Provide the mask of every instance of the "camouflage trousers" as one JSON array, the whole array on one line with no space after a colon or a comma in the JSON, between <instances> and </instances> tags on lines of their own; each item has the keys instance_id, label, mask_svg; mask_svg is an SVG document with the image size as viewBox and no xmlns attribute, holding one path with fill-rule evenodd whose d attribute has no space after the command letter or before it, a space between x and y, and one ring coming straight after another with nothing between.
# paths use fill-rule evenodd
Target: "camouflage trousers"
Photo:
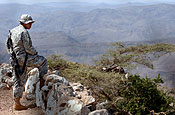
<instances>
[{"instance_id":1,"label":"camouflage trousers","mask_svg":"<svg viewBox=\"0 0 175 115\"><path fill-rule=\"evenodd\" d=\"M46 73L47 75L48 67L48 66L46 58L42 56L36 55L28 55L27 63L26 64L26 68L23 74L23 76L22 74L19 78L15 76L14 77L13 81L14 79L13 93L13 97L16 98L21 98L23 94L24 88L24 86L27 80L27 67L34 67L32 68L37 67L39 70L39 74L40 78L44 76ZM24 59L26 58L22 59L19 59L18 62L20 66L21 70L22 68L24 63Z\"/></svg>"}]
</instances>

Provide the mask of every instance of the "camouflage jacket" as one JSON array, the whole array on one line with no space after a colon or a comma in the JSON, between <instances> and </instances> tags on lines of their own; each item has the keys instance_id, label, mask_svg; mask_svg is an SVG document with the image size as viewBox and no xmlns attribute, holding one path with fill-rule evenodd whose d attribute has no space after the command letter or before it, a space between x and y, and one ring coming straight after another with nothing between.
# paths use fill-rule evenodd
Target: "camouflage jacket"
<instances>
[{"instance_id":1,"label":"camouflage jacket","mask_svg":"<svg viewBox=\"0 0 175 115\"><path fill-rule=\"evenodd\" d=\"M13 49L15 52L17 57L25 57L26 53L30 54L28 55L33 55L37 54L37 53L36 49L32 46L32 42L29 34L27 30L21 25L18 26L14 28L15 29L10 30L11 34L11 37L13 45ZM8 53L12 53L9 51L8 49ZM6 45L7 47L7 42Z\"/></svg>"}]
</instances>

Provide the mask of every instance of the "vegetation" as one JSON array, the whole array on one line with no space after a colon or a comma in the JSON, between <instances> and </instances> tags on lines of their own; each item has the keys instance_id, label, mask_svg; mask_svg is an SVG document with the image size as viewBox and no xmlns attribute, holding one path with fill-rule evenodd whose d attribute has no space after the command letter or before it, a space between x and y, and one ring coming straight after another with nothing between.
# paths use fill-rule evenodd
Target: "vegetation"
<instances>
[{"instance_id":1,"label":"vegetation","mask_svg":"<svg viewBox=\"0 0 175 115\"><path fill-rule=\"evenodd\" d=\"M162 83L162 81L159 76L157 78L152 80L149 78L140 78L140 76L135 75L130 77L129 78L127 82L123 82L121 83L122 85L120 92L121 94L119 95L125 98L126 98L126 105L121 109L124 109L128 111L134 115L144 115L149 114L150 110L155 110L155 112L163 112L167 111L170 107L169 105L172 101L173 103L173 98L166 96L166 94L162 92L157 89L157 84L155 83ZM155 82L155 81L159 81L160 82Z\"/></svg>"},{"instance_id":2,"label":"vegetation","mask_svg":"<svg viewBox=\"0 0 175 115\"><path fill-rule=\"evenodd\" d=\"M99 60L95 60L97 66L103 66L111 64L118 64L119 66L126 67L129 69L132 69L138 65L136 64L141 64L153 69L153 65L151 61L167 53L174 52L175 52L175 45L173 44L163 44L165 43L160 44L148 45L139 44L135 46L126 46L122 43L118 42L112 44L113 48L110 50L109 50L107 54L101 56Z\"/></svg>"},{"instance_id":3,"label":"vegetation","mask_svg":"<svg viewBox=\"0 0 175 115\"><path fill-rule=\"evenodd\" d=\"M62 56L51 55L48 58L49 69L53 70L56 69L60 71L61 75L70 81L80 82L87 87L91 89L91 90L98 103L107 101L108 102L104 107L111 113L115 114L119 114L130 113L134 115L149 114L150 111L153 110L156 112L166 112L166 114L170 114L175 113L175 109L174 106L170 107L169 104L174 102L173 97L168 95L163 91L158 89L159 84L164 82L159 76L153 79L147 77L143 78L137 75L131 75L127 78L125 74L121 74L113 72L105 72L100 70L98 65L105 66L113 63L116 58L118 59L118 65L124 66L139 58L146 60L147 58L145 57L148 52L153 51L150 53L156 53L156 51L163 52L163 53L156 54L156 56L161 55L168 52L174 51L173 45L159 44L154 45L137 45L136 47L132 46L124 48L121 44L120 49L116 50L110 51L110 58L106 57L100 60L96 66L91 66L75 63L70 62L63 59ZM170 93L174 95L175 93L172 92ZM114 55L115 52L119 54ZM129 58L126 57L129 56ZM141 63L144 64L146 63Z\"/></svg>"}]
</instances>

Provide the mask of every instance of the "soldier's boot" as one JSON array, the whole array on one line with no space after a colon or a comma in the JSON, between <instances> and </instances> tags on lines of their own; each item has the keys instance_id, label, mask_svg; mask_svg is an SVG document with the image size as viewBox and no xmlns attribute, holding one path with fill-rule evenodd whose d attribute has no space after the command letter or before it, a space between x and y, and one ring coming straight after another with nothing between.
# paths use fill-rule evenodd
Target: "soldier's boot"
<instances>
[{"instance_id":1,"label":"soldier's boot","mask_svg":"<svg viewBox=\"0 0 175 115\"><path fill-rule=\"evenodd\" d=\"M20 98L16 98L15 100L14 98L14 105L13 106L14 110L19 110L17 111L23 110L27 110L29 108L26 106L21 105L20 100Z\"/></svg>"}]
</instances>

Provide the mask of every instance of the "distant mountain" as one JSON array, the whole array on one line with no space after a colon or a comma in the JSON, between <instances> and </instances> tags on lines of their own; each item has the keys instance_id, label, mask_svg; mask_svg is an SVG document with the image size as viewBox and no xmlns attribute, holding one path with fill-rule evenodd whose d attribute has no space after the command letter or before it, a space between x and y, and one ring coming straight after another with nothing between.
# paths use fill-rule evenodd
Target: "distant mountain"
<instances>
[{"instance_id":1,"label":"distant mountain","mask_svg":"<svg viewBox=\"0 0 175 115\"><path fill-rule=\"evenodd\" d=\"M66 33L59 31L57 32L37 32L37 33L35 32L31 33L31 35L33 39L34 44L38 45L39 46L55 45L59 46L63 46L68 45L68 46L72 45L79 44L79 42L75 40L75 39L70 36L69 37Z\"/></svg>"},{"instance_id":2,"label":"distant mountain","mask_svg":"<svg viewBox=\"0 0 175 115\"><path fill-rule=\"evenodd\" d=\"M73 38L67 35L63 32L57 32L47 33L44 32L40 33L32 33L31 35L34 47L38 50L40 55L48 56L51 54L60 54L65 55L68 60L81 63L92 64L93 62L93 57L94 59L98 56L102 54L109 48L109 44L105 43L81 43L77 41Z\"/></svg>"},{"instance_id":3,"label":"distant mountain","mask_svg":"<svg viewBox=\"0 0 175 115\"><path fill-rule=\"evenodd\" d=\"M102 4L99 6L86 5L91 7L95 10L91 10L87 12L74 11L73 9L80 8L74 4L72 4L73 8L72 10L68 10L66 11L56 7L52 7L53 4L49 6L45 6L37 4L32 5L10 4L0 4L0 14L1 18L0 27L0 38L4 38L8 35L8 30L12 28L17 24L21 14L23 13L27 13L31 14L36 21L31 30L31 32L53 32L62 31L76 40L80 42L87 43L109 42L122 41L132 41L153 40L171 38L175 37L175 19L174 21L175 13L174 15L175 9L175 5L169 4L144 5L135 4L128 3L128 4L116 6L117 7L110 5ZM1 42L4 42L4 39L0 39Z\"/></svg>"},{"instance_id":4,"label":"distant mountain","mask_svg":"<svg viewBox=\"0 0 175 115\"><path fill-rule=\"evenodd\" d=\"M87 13L79 12L68 12L60 11L52 12L48 14L45 14L45 16L39 15L35 18L38 20L38 25L33 28L33 31L63 31L73 37L78 41L91 43L94 42L98 43L99 42L104 42L127 41L132 41L153 40L166 38L171 37L175 37L175 31L174 33L175 27L175 19L174 21L175 13L174 15L175 9L175 5L159 4L160 5L138 6L132 6L124 7L113 9L98 9L91 11Z\"/></svg>"}]
</instances>

